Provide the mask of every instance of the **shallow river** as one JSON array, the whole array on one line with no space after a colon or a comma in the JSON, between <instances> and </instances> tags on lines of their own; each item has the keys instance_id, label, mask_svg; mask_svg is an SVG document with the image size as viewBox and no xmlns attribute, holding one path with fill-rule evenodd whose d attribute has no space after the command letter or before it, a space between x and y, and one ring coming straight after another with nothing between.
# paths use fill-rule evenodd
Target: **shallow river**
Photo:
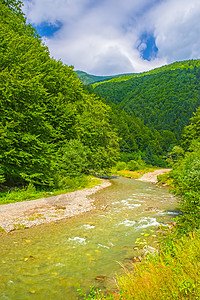
<instances>
[{"instance_id":1,"label":"shallow river","mask_svg":"<svg viewBox=\"0 0 200 300\"><path fill-rule=\"evenodd\" d=\"M102 289L113 284L116 271L120 273L122 269L118 262L127 265L127 259L135 255L135 241L145 229L149 229L153 226L157 226L161 223L168 223L175 214L176 205L176 199L169 193L167 188L157 186L152 184L124 178L112 179L112 186L100 191L92 196L97 206L97 210L58 223L54 223L16 232L0 237L0 299L7 299L26 300L31 299L44 300L67 300L74 299L78 296L77 289L81 286L84 292L88 292L90 286L94 285ZM106 276L106 280L101 282L94 279L98 276Z\"/></svg>"}]
</instances>

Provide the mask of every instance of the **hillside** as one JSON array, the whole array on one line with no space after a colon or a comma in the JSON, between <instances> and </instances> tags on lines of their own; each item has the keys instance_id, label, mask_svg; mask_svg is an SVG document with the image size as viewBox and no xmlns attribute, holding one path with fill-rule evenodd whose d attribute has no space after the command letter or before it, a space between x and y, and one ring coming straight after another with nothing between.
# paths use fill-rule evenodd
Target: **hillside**
<instances>
[{"instance_id":1,"label":"hillside","mask_svg":"<svg viewBox=\"0 0 200 300\"><path fill-rule=\"evenodd\" d=\"M163 130L168 130L174 133L179 137L185 125L189 125L189 119L192 117L193 113L200 104L200 60L187 60L189 61L178 62L147 72L128 76L115 78L105 82L101 82L93 84L94 91L99 95L105 99L107 103L115 103L120 110L124 110L129 113L133 113L142 119L146 125L157 130L162 133Z\"/></svg>"},{"instance_id":2,"label":"hillside","mask_svg":"<svg viewBox=\"0 0 200 300\"><path fill-rule=\"evenodd\" d=\"M72 68L50 57L48 48L44 46L36 31L30 24L26 25L26 20L20 8L21 1L2 1L0 5L1 14L0 25L1 34L0 63L0 171L0 182L8 186L17 185L24 185L31 183L44 186L69 187L75 177L80 178L83 174L87 174L90 169L98 171L107 169L114 164L118 155L118 139L109 122L110 107L102 102L97 96L86 91Z\"/></svg>"},{"instance_id":3,"label":"hillside","mask_svg":"<svg viewBox=\"0 0 200 300\"><path fill-rule=\"evenodd\" d=\"M108 76L100 76L92 75L82 71L77 70L76 73L79 79L86 85L95 83L100 82L105 82L105 81L120 77L121 78L122 76L122 78L128 75L128 76L130 75L134 75L132 74L123 74Z\"/></svg>"}]
</instances>

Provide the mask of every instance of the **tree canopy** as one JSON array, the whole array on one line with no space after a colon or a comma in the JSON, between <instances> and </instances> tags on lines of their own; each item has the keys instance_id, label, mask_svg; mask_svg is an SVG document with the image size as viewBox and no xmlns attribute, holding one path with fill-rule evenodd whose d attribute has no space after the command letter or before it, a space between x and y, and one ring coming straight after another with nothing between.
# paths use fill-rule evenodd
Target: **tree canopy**
<instances>
[{"instance_id":1,"label":"tree canopy","mask_svg":"<svg viewBox=\"0 0 200 300\"><path fill-rule=\"evenodd\" d=\"M55 184L57 175L70 176L86 172L90 169L99 170L108 168L114 164L118 155L118 139L109 122L110 108L97 97L84 89L72 67L64 65L61 61L57 61L50 57L48 48L43 45L35 30L31 25L27 25L19 15L21 1L2 1L0 5L1 14L0 25L1 35L0 40L1 44L0 55L0 170L0 181L5 180L7 184L20 184L28 182L33 182L39 184ZM80 162L82 166L77 166L77 160L74 156L74 166L69 171L69 165L66 169L66 161L72 160L74 149L81 158Z\"/></svg>"}]
</instances>

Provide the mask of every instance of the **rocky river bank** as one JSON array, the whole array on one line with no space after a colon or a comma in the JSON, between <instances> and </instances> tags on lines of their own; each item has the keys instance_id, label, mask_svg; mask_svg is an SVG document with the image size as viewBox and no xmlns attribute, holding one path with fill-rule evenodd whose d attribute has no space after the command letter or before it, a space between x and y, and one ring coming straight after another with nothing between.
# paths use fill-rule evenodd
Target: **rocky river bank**
<instances>
[{"instance_id":1,"label":"rocky river bank","mask_svg":"<svg viewBox=\"0 0 200 300\"><path fill-rule=\"evenodd\" d=\"M101 189L106 188L112 184L107 180L102 180L102 184L90 189L86 189L47 198L43 198L35 200L6 204L0 206L0 227L2 231L9 232L18 229L29 228L29 227L46 223L53 222L66 218L72 217L76 215L82 214L95 208L92 198L87 198ZM157 176L170 171L170 169L161 169L154 172L145 174L138 180L143 181L157 183Z\"/></svg>"}]
</instances>

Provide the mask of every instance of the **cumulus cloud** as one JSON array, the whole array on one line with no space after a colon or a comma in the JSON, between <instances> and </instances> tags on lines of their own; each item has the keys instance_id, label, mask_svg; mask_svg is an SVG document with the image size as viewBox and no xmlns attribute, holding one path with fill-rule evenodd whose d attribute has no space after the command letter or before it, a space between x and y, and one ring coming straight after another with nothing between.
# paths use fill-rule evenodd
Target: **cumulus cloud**
<instances>
[{"instance_id":1,"label":"cumulus cloud","mask_svg":"<svg viewBox=\"0 0 200 300\"><path fill-rule=\"evenodd\" d=\"M198 21L200 14L200 2L197 0L178 0L174 1L170 0L164 3L153 12L152 17L153 19L155 16L155 21L154 25L155 27L156 43L159 50L159 57L166 57L168 62L171 62L177 60L181 60L200 57L200 51L199 53L200 45L199 33L200 31L200 24Z\"/></svg>"},{"instance_id":2,"label":"cumulus cloud","mask_svg":"<svg viewBox=\"0 0 200 300\"><path fill-rule=\"evenodd\" d=\"M75 69L80 69L92 74L103 75L107 75L121 73L145 71L176 60L192 58L198 58L199 54L198 50L200 45L199 35L200 29L199 21L200 9L200 4L199 0L99 0L24 0L24 11L28 19L33 25L38 26L45 22L50 26L58 23L63 25L51 36L43 37L46 44L49 48L52 56L58 59L69 65L74 65ZM157 53L149 54L150 59L146 60L143 56L144 50L148 51L148 38L145 42L142 38L145 34L150 35L155 42L158 49Z\"/></svg>"}]
</instances>

